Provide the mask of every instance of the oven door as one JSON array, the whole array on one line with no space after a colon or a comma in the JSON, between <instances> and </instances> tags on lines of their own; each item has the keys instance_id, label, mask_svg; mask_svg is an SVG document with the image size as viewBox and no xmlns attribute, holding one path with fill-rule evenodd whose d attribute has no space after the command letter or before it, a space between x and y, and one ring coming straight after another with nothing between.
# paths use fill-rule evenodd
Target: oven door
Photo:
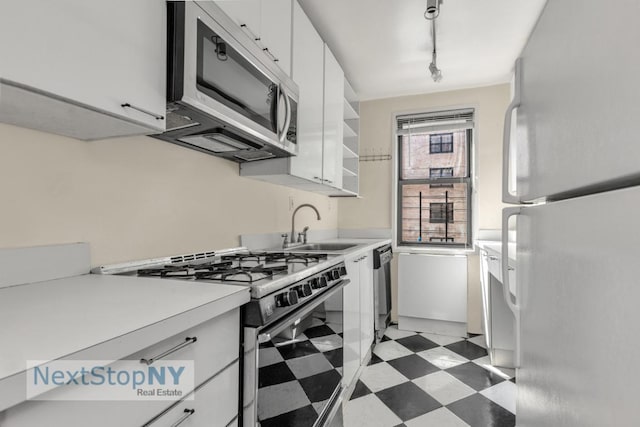
<instances>
[{"instance_id":1,"label":"oven door","mask_svg":"<svg viewBox=\"0 0 640 427\"><path fill-rule=\"evenodd\" d=\"M343 286L349 281L345 280L274 325L262 330L245 328L245 343L253 339L252 344L245 347L244 415L244 426L279 427L318 427L324 425L341 392L343 357Z\"/></svg>"}]
</instances>

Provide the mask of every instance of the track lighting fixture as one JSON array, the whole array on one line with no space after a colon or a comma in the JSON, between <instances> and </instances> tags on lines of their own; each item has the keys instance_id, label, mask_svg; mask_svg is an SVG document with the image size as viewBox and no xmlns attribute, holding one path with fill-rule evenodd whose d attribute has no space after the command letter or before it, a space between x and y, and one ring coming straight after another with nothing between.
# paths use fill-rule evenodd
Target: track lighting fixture
<instances>
[{"instance_id":1,"label":"track lighting fixture","mask_svg":"<svg viewBox=\"0 0 640 427\"><path fill-rule=\"evenodd\" d=\"M436 32L436 19L439 15L440 11L440 5L443 0L427 0L427 6L424 15L425 19L431 21L431 30L433 46L432 53L432 61L428 68L434 82L440 82L442 79L442 72L437 66Z\"/></svg>"}]
</instances>

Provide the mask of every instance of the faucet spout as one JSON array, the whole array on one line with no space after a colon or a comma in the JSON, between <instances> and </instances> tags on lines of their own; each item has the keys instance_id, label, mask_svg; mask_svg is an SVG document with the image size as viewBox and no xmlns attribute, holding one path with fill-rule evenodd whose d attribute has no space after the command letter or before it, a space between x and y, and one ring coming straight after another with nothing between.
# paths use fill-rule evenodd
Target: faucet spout
<instances>
[{"instance_id":1,"label":"faucet spout","mask_svg":"<svg viewBox=\"0 0 640 427\"><path fill-rule=\"evenodd\" d=\"M296 214L300 209L304 207L308 207L314 210L317 216L317 220L321 220L321 217L319 212L317 208L314 206L310 204L302 204L295 209L292 215L291 226L291 242L294 242L295 236L295 218Z\"/></svg>"}]
</instances>

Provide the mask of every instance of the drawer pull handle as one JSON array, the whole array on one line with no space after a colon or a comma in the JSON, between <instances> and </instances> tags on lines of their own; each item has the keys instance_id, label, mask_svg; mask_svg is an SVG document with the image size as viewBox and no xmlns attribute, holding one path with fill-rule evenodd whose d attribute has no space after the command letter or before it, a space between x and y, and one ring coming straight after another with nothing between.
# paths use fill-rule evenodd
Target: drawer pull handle
<instances>
[{"instance_id":1,"label":"drawer pull handle","mask_svg":"<svg viewBox=\"0 0 640 427\"><path fill-rule=\"evenodd\" d=\"M187 337L184 342L177 345L154 357L147 359L143 358L139 362L144 364L149 365L153 364L154 362L167 356L197 341L197 337Z\"/></svg>"},{"instance_id":2,"label":"drawer pull handle","mask_svg":"<svg viewBox=\"0 0 640 427\"><path fill-rule=\"evenodd\" d=\"M494 256L489 256L489 259L493 261L497 261L498 259L498 257Z\"/></svg>"},{"instance_id":3,"label":"drawer pull handle","mask_svg":"<svg viewBox=\"0 0 640 427\"><path fill-rule=\"evenodd\" d=\"M171 427L176 427L183 423L185 420L195 413L195 409L184 409L184 415L177 421L173 424L172 423Z\"/></svg>"},{"instance_id":4,"label":"drawer pull handle","mask_svg":"<svg viewBox=\"0 0 640 427\"><path fill-rule=\"evenodd\" d=\"M123 108L130 108L135 110L153 117L157 120L164 120L164 116L160 115L154 113L128 103L124 103L120 105Z\"/></svg>"}]
</instances>

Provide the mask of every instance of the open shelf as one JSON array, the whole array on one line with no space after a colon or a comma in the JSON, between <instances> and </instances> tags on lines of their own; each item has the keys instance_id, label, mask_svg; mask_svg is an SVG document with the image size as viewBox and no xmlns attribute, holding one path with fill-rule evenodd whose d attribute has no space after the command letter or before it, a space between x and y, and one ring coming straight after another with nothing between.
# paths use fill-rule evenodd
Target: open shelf
<instances>
[{"instance_id":1,"label":"open shelf","mask_svg":"<svg viewBox=\"0 0 640 427\"><path fill-rule=\"evenodd\" d=\"M358 195L359 190L358 187L358 177L356 176L346 176L344 177L343 178L343 191L354 195Z\"/></svg>"},{"instance_id":2,"label":"open shelf","mask_svg":"<svg viewBox=\"0 0 640 427\"><path fill-rule=\"evenodd\" d=\"M354 177L358 176L356 172L346 168L347 167L343 167L343 176L354 176Z\"/></svg>"},{"instance_id":3,"label":"open shelf","mask_svg":"<svg viewBox=\"0 0 640 427\"><path fill-rule=\"evenodd\" d=\"M346 99L344 99L344 112L343 116L345 120L358 119L359 117L359 113L357 110L357 104L353 104Z\"/></svg>"},{"instance_id":4,"label":"open shelf","mask_svg":"<svg viewBox=\"0 0 640 427\"><path fill-rule=\"evenodd\" d=\"M347 80L345 79L344 84L343 119L343 172L342 170L343 180L342 189L330 194L333 197L358 197L359 183L359 129L360 125L359 120L359 102L355 92Z\"/></svg>"},{"instance_id":5,"label":"open shelf","mask_svg":"<svg viewBox=\"0 0 640 427\"><path fill-rule=\"evenodd\" d=\"M346 159L358 158L360 156L352 150L351 150L347 144L344 144L343 147L343 158Z\"/></svg>"},{"instance_id":6,"label":"open shelf","mask_svg":"<svg viewBox=\"0 0 640 427\"><path fill-rule=\"evenodd\" d=\"M343 139L343 143L345 147L349 150L354 153L359 154L359 139L356 135L355 137L344 137Z\"/></svg>"},{"instance_id":7,"label":"open shelf","mask_svg":"<svg viewBox=\"0 0 640 427\"><path fill-rule=\"evenodd\" d=\"M344 138L353 137L357 137L358 135L356 131L349 125L347 121L346 120L343 124L344 132Z\"/></svg>"},{"instance_id":8,"label":"open shelf","mask_svg":"<svg viewBox=\"0 0 640 427\"><path fill-rule=\"evenodd\" d=\"M354 176L358 176L359 164L359 159L357 158L345 158L343 162L343 169L349 170Z\"/></svg>"}]
</instances>

